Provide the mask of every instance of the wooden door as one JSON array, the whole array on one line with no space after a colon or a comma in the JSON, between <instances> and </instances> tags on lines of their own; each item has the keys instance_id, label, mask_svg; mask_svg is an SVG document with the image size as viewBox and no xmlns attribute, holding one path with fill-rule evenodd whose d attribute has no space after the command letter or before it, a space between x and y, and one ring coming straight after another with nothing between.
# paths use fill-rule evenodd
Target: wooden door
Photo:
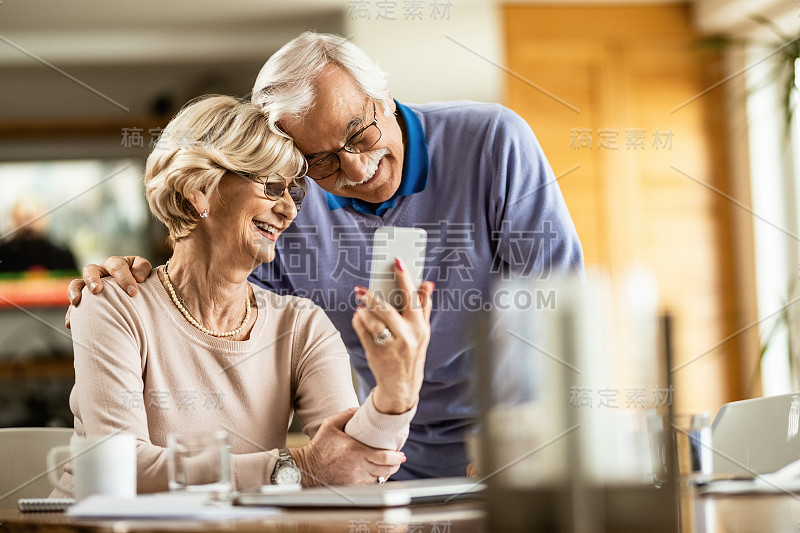
<instances>
[{"instance_id":1,"label":"wooden door","mask_svg":"<svg viewBox=\"0 0 800 533\"><path fill-rule=\"evenodd\" d=\"M675 359L673 363L676 411L715 410L723 403L746 396L745 384L758 349L753 331L726 339L755 317L755 309L743 309L741 302L754 300L737 294L729 219L738 208L726 196L731 188L725 164L725 113L720 90L702 93L721 77L718 58L697 48L698 37L691 29L688 6L680 5L609 7L564 7L508 5L503 8L506 54L505 103L528 121L540 141L557 177L583 245L587 267L599 266L616 275L638 265L649 269L658 277L660 305L675 317Z\"/></svg>"}]
</instances>

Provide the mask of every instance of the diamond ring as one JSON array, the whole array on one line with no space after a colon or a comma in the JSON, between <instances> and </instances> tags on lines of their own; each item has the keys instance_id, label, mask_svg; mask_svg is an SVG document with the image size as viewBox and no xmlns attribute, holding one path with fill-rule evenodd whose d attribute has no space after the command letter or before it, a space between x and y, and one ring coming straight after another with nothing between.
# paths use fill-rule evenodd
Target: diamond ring
<instances>
[{"instance_id":1,"label":"diamond ring","mask_svg":"<svg viewBox=\"0 0 800 533\"><path fill-rule=\"evenodd\" d=\"M387 344L393 337L391 331L385 326L382 331L373 337L374 343L378 346L383 346Z\"/></svg>"}]
</instances>

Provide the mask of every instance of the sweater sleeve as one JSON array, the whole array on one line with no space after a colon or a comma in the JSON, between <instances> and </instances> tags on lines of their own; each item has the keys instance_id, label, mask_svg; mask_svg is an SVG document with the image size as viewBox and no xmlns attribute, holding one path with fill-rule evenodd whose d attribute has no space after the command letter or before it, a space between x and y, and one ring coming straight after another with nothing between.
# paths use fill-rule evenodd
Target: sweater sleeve
<instances>
[{"instance_id":1,"label":"sweater sleeve","mask_svg":"<svg viewBox=\"0 0 800 533\"><path fill-rule=\"evenodd\" d=\"M346 425L345 432L357 440L369 446L376 448L400 450L408 437L410 424L416 412L417 404L406 412L394 415L382 413L374 407L371 391L364 403Z\"/></svg>"},{"instance_id":2,"label":"sweater sleeve","mask_svg":"<svg viewBox=\"0 0 800 533\"><path fill-rule=\"evenodd\" d=\"M500 108L492 132L488 135L485 149L490 153L494 168L490 201L491 211L492 239L495 243L497 256L513 274L526 276L575 271L583 273L583 254L580 242L557 181L536 137L526 122L511 110Z\"/></svg>"},{"instance_id":3,"label":"sweater sleeve","mask_svg":"<svg viewBox=\"0 0 800 533\"><path fill-rule=\"evenodd\" d=\"M144 402L144 388L143 371L146 364L146 349L147 341L143 326L133 304L115 283L106 282L104 292L91 296L85 288L81 305L72 309L71 319L74 350L75 384L69 401L75 417L76 436L96 436L124 432L133 434L137 440L137 492L150 492L167 489L166 449L151 444Z\"/></svg>"},{"instance_id":4,"label":"sweater sleeve","mask_svg":"<svg viewBox=\"0 0 800 533\"><path fill-rule=\"evenodd\" d=\"M321 308L314 306L309 309L302 310L297 323L300 327L296 334L295 351L297 355L297 364L295 372L295 405L296 413L303 423L303 431L312 439L325 417L359 404L352 384L352 377L348 354L339 333ZM403 446L408 435L410 423L416 411L416 405L407 412L395 415L381 413L375 408L370 395L345 426L346 433L362 443L375 448L398 450Z\"/></svg>"}]
</instances>

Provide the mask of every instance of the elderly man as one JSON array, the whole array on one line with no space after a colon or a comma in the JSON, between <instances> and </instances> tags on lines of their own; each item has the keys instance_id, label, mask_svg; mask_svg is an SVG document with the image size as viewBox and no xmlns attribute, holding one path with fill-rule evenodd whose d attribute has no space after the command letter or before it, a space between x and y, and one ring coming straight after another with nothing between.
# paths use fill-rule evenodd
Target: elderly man
<instances>
[{"instance_id":1,"label":"elderly man","mask_svg":"<svg viewBox=\"0 0 800 533\"><path fill-rule=\"evenodd\" d=\"M308 175L320 187L311 187L297 220L282 236L274 262L257 267L250 279L274 291L308 297L324 308L341 333L361 382L361 398L375 385L362 349L350 323L355 304L352 298L353 287L368 282L368 258L374 229L383 226L419 226L429 233L424 278L435 282L430 342L418 407L404 451L407 460L393 479L464 475L468 460L463 441L476 419L471 332L476 311L492 307L492 282L509 275L542 277L584 269L581 246L555 178L531 129L518 115L499 105L464 101L405 106L390 97L385 73L357 47L341 37L307 32L280 48L261 69L251 97L268 115L275 126L293 138L309 163ZM104 268L86 268L85 279L95 293L102 288L98 276L110 270L123 287L136 287L128 265L140 280L149 273L150 264L113 257Z\"/></svg>"}]
</instances>

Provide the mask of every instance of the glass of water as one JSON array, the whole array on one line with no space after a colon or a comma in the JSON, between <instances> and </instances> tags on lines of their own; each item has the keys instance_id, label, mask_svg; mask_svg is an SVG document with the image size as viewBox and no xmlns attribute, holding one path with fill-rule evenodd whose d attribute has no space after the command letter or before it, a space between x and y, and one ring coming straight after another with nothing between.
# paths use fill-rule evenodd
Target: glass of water
<instances>
[{"instance_id":1,"label":"glass of water","mask_svg":"<svg viewBox=\"0 0 800 533\"><path fill-rule=\"evenodd\" d=\"M224 494L231 492L230 459L230 448L228 442L228 434L224 430L206 433L194 434L168 434L167 439L167 457L169 488L172 491L180 491L197 493Z\"/></svg>"}]
</instances>

